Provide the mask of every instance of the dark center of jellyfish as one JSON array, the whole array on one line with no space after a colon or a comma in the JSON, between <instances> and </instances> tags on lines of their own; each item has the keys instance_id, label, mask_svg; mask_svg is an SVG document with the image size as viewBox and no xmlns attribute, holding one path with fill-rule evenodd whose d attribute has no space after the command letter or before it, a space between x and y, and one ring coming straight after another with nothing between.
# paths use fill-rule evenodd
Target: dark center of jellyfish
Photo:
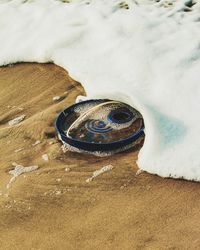
<instances>
[{"instance_id":1,"label":"dark center of jellyfish","mask_svg":"<svg viewBox=\"0 0 200 250\"><path fill-rule=\"evenodd\" d=\"M125 123L130 121L133 117L134 116L133 113L128 110L118 110L116 111L112 113L111 113L110 117L109 117L112 122L121 123Z\"/></svg>"},{"instance_id":2,"label":"dark center of jellyfish","mask_svg":"<svg viewBox=\"0 0 200 250\"><path fill-rule=\"evenodd\" d=\"M113 117L114 119L119 121L123 121L128 119L130 115L128 113L122 112L120 112L113 115Z\"/></svg>"},{"instance_id":3,"label":"dark center of jellyfish","mask_svg":"<svg viewBox=\"0 0 200 250\"><path fill-rule=\"evenodd\" d=\"M107 124L103 121L99 121L97 125L99 128L104 128L106 125Z\"/></svg>"}]
</instances>

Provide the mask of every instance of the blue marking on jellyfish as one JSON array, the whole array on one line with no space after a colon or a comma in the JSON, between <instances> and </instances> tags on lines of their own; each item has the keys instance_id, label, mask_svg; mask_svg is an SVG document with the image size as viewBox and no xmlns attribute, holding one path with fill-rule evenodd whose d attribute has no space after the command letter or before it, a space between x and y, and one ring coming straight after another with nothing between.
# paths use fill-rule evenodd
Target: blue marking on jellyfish
<instances>
[{"instance_id":1,"label":"blue marking on jellyfish","mask_svg":"<svg viewBox=\"0 0 200 250\"><path fill-rule=\"evenodd\" d=\"M106 122L97 120L90 120L86 123L86 127L88 131L95 133L106 133L112 130L112 127L108 126Z\"/></svg>"}]
</instances>

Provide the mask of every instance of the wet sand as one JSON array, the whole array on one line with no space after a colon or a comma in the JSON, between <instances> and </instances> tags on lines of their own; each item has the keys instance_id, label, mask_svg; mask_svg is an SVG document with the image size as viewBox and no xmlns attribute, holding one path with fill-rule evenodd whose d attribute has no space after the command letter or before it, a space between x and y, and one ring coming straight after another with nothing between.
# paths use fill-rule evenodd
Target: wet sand
<instances>
[{"instance_id":1,"label":"wet sand","mask_svg":"<svg viewBox=\"0 0 200 250\"><path fill-rule=\"evenodd\" d=\"M79 83L73 81L63 69L51 64L29 64L25 63L0 68L0 198L0 249L40 249L44 250L53 249L110 249L200 249L200 227L199 223L200 211L200 187L198 183L163 178L145 173L135 175L138 169L136 163L139 147L107 158L100 158L89 155L68 152L64 154L61 149L61 143L57 140L54 127L54 121L57 114L65 107L73 103L77 95L84 94L84 90ZM19 176L9 189L5 188L12 176L8 173L13 167L12 162L16 162L25 166L38 165L40 169ZM115 168L87 183L86 181L94 171L111 163ZM26 114L25 120L16 126L9 126L8 122L14 118ZM62 96L61 101L52 101L53 96ZM45 161L41 156L48 153L49 161ZM42 141L39 145L32 146L38 140ZM64 171L67 167L71 171Z\"/></svg>"}]
</instances>

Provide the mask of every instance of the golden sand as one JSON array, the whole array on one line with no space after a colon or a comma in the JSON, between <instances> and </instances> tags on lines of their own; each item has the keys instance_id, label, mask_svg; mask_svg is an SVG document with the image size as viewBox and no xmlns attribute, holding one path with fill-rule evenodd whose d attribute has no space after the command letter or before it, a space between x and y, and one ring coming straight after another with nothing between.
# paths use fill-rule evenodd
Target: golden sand
<instances>
[{"instance_id":1,"label":"golden sand","mask_svg":"<svg viewBox=\"0 0 200 250\"><path fill-rule=\"evenodd\" d=\"M114 250L139 249L200 249L200 228L199 224L200 212L200 191L199 184L180 180L165 179L145 173L136 176L137 169L136 162L139 148L105 158L99 158L89 155L68 152L64 154L61 149L61 143L57 140L54 127L54 121L57 114L65 107L73 103L77 95L84 94L84 91L80 84L72 80L64 70L52 64L18 64L13 66L0 68L0 207L0 249L35 249L54 250L110 249ZM27 166L37 165L39 168L32 172L19 175L8 190L6 187L12 177L8 172L13 169L12 162ZM91 177L93 172L105 166L110 164L115 168L86 183L86 180ZM9 126L7 122L21 115L26 115L25 119L17 125ZM61 100L52 100L56 96L61 96ZM45 160L44 154L48 156L48 160Z\"/></svg>"}]
</instances>

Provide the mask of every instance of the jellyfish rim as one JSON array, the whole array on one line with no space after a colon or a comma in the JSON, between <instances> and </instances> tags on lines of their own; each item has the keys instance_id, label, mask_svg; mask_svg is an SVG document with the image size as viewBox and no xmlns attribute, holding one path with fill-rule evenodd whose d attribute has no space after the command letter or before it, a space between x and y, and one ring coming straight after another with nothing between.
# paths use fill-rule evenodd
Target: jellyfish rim
<instances>
[{"instance_id":1,"label":"jellyfish rim","mask_svg":"<svg viewBox=\"0 0 200 250\"><path fill-rule=\"evenodd\" d=\"M135 142L138 138L144 134L144 128L145 130L143 119L142 122L141 128L134 133L130 136L126 138L116 141L100 143L83 141L69 137L66 134L62 128L63 121L66 120L66 117L71 114L75 107L79 106L78 105L96 102L104 102L111 101L108 99L91 99L89 100L88 100L73 104L69 106L59 113L57 118L56 119L55 123L55 127L59 137L63 143L65 143L80 150L82 150L92 152L98 151L105 152L116 150L117 150L128 145L130 145ZM133 108L135 112L141 114L137 110Z\"/></svg>"}]
</instances>

